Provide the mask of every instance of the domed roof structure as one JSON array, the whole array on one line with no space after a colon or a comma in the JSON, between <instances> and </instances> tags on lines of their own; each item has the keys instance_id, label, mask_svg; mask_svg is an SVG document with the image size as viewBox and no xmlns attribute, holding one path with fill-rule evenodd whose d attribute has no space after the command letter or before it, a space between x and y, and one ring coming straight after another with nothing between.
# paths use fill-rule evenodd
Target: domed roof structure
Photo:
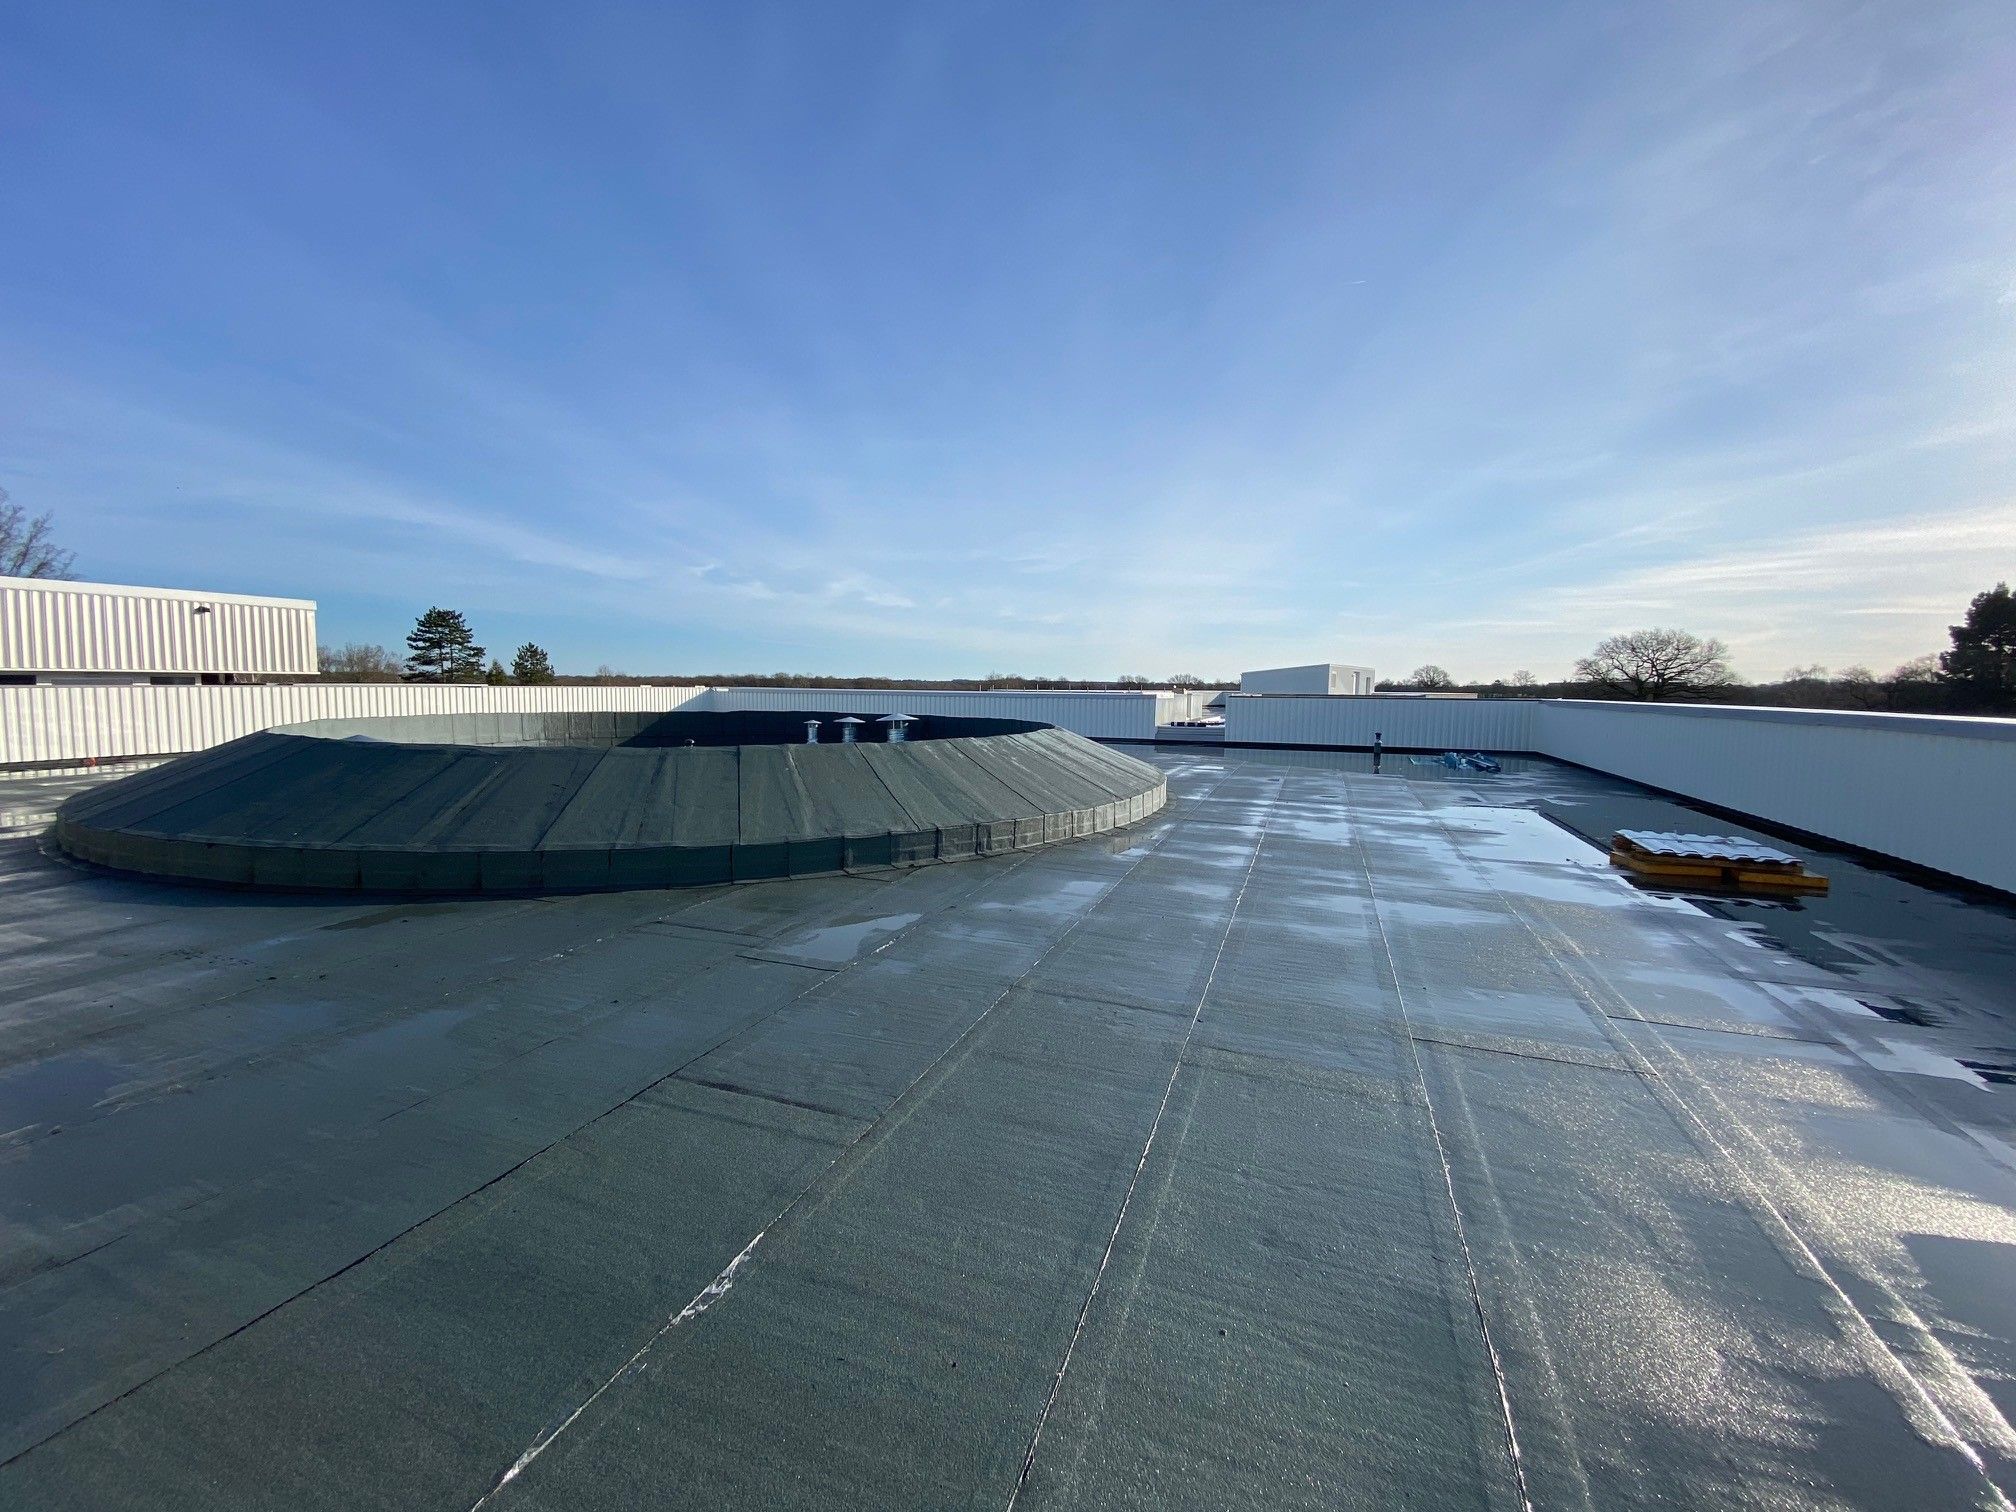
<instances>
[{"instance_id":1,"label":"domed roof structure","mask_svg":"<svg viewBox=\"0 0 2016 1512\"><path fill-rule=\"evenodd\" d=\"M262 887L407 892L531 891L674 886L798 876L956 860L1046 844L1134 823L1162 807L1167 787L1158 769L1072 733L1029 721L932 716L914 721L901 741L806 744L806 725L853 715L799 711L422 716L318 721L264 731L74 796L61 807L53 835L64 852L88 862L150 876Z\"/></svg>"}]
</instances>

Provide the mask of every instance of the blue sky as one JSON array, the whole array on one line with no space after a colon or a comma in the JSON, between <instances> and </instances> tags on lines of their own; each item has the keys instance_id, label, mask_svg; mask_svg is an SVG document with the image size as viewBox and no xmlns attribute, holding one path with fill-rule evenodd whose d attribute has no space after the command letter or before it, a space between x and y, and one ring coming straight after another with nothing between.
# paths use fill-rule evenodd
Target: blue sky
<instances>
[{"instance_id":1,"label":"blue sky","mask_svg":"<svg viewBox=\"0 0 2016 1512\"><path fill-rule=\"evenodd\" d=\"M335 7L24 4L0 13L0 483L32 510L53 509L89 578L316 597L325 641L397 641L429 603L461 607L493 650L537 639L565 670L1212 675L1315 659L1557 676L1604 633L1658 623L1723 636L1752 678L1802 663L1889 665L1938 646L1970 594L2016 568L2016 10L1984 3L1368 4L445 5L359 1Z\"/></svg>"}]
</instances>

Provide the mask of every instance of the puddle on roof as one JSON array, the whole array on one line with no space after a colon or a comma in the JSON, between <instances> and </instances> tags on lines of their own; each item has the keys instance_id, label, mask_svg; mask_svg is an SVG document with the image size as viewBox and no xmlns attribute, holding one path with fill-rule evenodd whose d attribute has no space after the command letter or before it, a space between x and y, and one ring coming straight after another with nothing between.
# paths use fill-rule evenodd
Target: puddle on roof
<instances>
[{"instance_id":1,"label":"puddle on roof","mask_svg":"<svg viewBox=\"0 0 2016 1512\"><path fill-rule=\"evenodd\" d=\"M1537 812L1521 808L1472 807L1447 815L1442 821L1464 851L1480 858L1537 865L1570 866L1609 872L1606 853Z\"/></svg>"},{"instance_id":2,"label":"puddle on roof","mask_svg":"<svg viewBox=\"0 0 2016 1512\"><path fill-rule=\"evenodd\" d=\"M122 1069L97 1055L70 1053L16 1067L0 1075L0 1138L43 1124L58 1125L81 1118L90 1111L123 1079Z\"/></svg>"},{"instance_id":3,"label":"puddle on roof","mask_svg":"<svg viewBox=\"0 0 2016 1512\"><path fill-rule=\"evenodd\" d=\"M809 929L783 940L767 953L787 955L818 963L845 964L879 946L879 937L891 935L918 921L922 914L912 912L888 915L860 922Z\"/></svg>"},{"instance_id":4,"label":"puddle on roof","mask_svg":"<svg viewBox=\"0 0 2016 1512\"><path fill-rule=\"evenodd\" d=\"M1076 917L1113 884L1106 879L1059 878L1039 892L1031 892L1019 897L982 899L957 905L959 912L974 915L1039 913L1063 918Z\"/></svg>"},{"instance_id":5,"label":"puddle on roof","mask_svg":"<svg viewBox=\"0 0 2016 1512\"><path fill-rule=\"evenodd\" d=\"M1987 1080L1961 1061L1909 1041L1880 1036L1868 1043L1857 1043L1854 1048L1858 1055L1881 1070L1943 1077L1961 1081L1977 1087L1987 1088Z\"/></svg>"},{"instance_id":6,"label":"puddle on roof","mask_svg":"<svg viewBox=\"0 0 2016 1512\"><path fill-rule=\"evenodd\" d=\"M2016 1063L1993 1062L1961 1058L1959 1064L1968 1068L1984 1081L1997 1085L2016 1085Z\"/></svg>"},{"instance_id":7,"label":"puddle on roof","mask_svg":"<svg viewBox=\"0 0 2016 1512\"><path fill-rule=\"evenodd\" d=\"M1268 822L1267 832L1269 836L1341 844L1353 844L1358 830L1354 820L1342 818L1325 818L1283 810L1275 813Z\"/></svg>"},{"instance_id":8,"label":"puddle on roof","mask_svg":"<svg viewBox=\"0 0 2016 1512\"><path fill-rule=\"evenodd\" d=\"M1950 1021L1947 1016L1903 998L1897 998L1889 1002L1874 1001L1865 997L1858 997L1854 1000L1870 1012L1893 1022L1925 1027L1937 1027Z\"/></svg>"},{"instance_id":9,"label":"puddle on roof","mask_svg":"<svg viewBox=\"0 0 2016 1512\"><path fill-rule=\"evenodd\" d=\"M1926 1075L1962 1081L1985 1090L1993 1083L2008 1084L2008 1068L1989 1066L1987 1075L1979 1064L1959 1059L1918 1041L1892 1035L1867 1033L1854 1035L1849 1046L1866 1061L1881 1070ZM1807 999L1861 1022L1873 1019L1915 1027L1933 1027L1942 1022L1939 1016L1903 998L1881 1003L1832 989L1810 988L1803 993Z\"/></svg>"},{"instance_id":10,"label":"puddle on roof","mask_svg":"<svg viewBox=\"0 0 2016 1512\"><path fill-rule=\"evenodd\" d=\"M1547 868L1480 862L1480 868L1491 882L1505 892L1548 902L1607 909L1624 908L1649 909L1701 917L1701 911L1689 896L1667 892L1649 892L1633 885L1628 878L1613 870Z\"/></svg>"}]
</instances>

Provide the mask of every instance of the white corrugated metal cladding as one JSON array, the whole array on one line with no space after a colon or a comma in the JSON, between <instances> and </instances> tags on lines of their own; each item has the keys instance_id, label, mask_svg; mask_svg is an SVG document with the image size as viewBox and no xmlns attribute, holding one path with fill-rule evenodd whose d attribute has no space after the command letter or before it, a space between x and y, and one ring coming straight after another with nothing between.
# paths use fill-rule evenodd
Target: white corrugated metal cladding
<instances>
[{"instance_id":1,"label":"white corrugated metal cladding","mask_svg":"<svg viewBox=\"0 0 2016 1512\"><path fill-rule=\"evenodd\" d=\"M2016 720L1704 705L1663 705L1550 700L1537 702L1534 749L1551 756L2016 893L2016 852L2010 845L2009 796L2016 787Z\"/></svg>"},{"instance_id":2,"label":"white corrugated metal cladding","mask_svg":"<svg viewBox=\"0 0 2016 1512\"><path fill-rule=\"evenodd\" d=\"M918 692L836 689L554 686L304 683L227 687L93 686L0 688L0 765L119 759L200 750L276 725L323 718L494 712L709 709L850 710L866 715L894 713L1020 718L1049 723L1096 738L1149 741L1154 737L1157 701L1154 693Z\"/></svg>"},{"instance_id":3,"label":"white corrugated metal cladding","mask_svg":"<svg viewBox=\"0 0 2016 1512\"><path fill-rule=\"evenodd\" d=\"M0 578L0 673L98 675L313 675L317 669L314 601L43 579Z\"/></svg>"},{"instance_id":4,"label":"white corrugated metal cladding","mask_svg":"<svg viewBox=\"0 0 2016 1512\"><path fill-rule=\"evenodd\" d=\"M1245 671L1240 677L1240 691L1250 693L1277 693L1351 695L1370 694L1375 690L1374 668L1347 664L1324 663Z\"/></svg>"},{"instance_id":5,"label":"white corrugated metal cladding","mask_svg":"<svg viewBox=\"0 0 2016 1512\"><path fill-rule=\"evenodd\" d=\"M669 711L706 697L705 689L684 686L642 687L303 683L225 687L122 685L49 687L0 687L0 766L116 759L197 751L275 726L317 719L467 713Z\"/></svg>"},{"instance_id":6,"label":"white corrugated metal cladding","mask_svg":"<svg viewBox=\"0 0 2016 1512\"><path fill-rule=\"evenodd\" d=\"M1388 749L1518 751L1534 750L1532 720L1537 701L1516 699L1454 700L1396 697L1341 697L1238 693L1225 698L1225 742L1231 744L1369 748L1377 734Z\"/></svg>"}]
</instances>

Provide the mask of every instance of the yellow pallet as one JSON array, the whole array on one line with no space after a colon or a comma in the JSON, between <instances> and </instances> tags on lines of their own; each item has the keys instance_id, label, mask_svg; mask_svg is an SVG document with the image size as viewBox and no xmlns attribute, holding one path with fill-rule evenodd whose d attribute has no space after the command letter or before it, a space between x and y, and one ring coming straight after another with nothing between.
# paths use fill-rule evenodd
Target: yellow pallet
<instances>
[{"instance_id":1,"label":"yellow pallet","mask_svg":"<svg viewBox=\"0 0 2016 1512\"><path fill-rule=\"evenodd\" d=\"M1620 847L1611 852L1610 863L1647 880L1686 886L1699 886L1814 894L1827 893L1830 884L1826 877L1804 871L1803 867L1721 863L1704 858L1657 857L1633 847Z\"/></svg>"}]
</instances>

